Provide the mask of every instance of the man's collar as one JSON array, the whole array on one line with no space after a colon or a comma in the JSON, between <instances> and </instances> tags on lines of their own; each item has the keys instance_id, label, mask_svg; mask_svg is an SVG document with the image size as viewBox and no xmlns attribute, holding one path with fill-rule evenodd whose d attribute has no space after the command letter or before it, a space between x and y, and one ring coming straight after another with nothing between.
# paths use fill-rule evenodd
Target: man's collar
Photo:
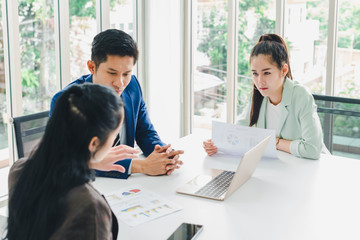
<instances>
[{"instance_id":1,"label":"man's collar","mask_svg":"<svg viewBox=\"0 0 360 240\"><path fill-rule=\"evenodd\" d=\"M91 82L92 84L93 80L92 82L93 75L91 74L90 73L87 77L86 75L85 82Z\"/></svg>"}]
</instances>

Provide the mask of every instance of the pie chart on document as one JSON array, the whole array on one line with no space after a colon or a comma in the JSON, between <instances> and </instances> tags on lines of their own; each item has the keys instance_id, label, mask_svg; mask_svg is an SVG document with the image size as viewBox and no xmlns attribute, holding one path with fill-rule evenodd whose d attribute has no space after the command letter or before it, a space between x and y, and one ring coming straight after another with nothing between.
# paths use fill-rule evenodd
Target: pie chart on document
<instances>
[{"instance_id":1,"label":"pie chart on document","mask_svg":"<svg viewBox=\"0 0 360 240\"><path fill-rule=\"evenodd\" d=\"M227 142L232 145L238 145L239 143L239 137L237 135L230 133L227 137Z\"/></svg>"}]
</instances>

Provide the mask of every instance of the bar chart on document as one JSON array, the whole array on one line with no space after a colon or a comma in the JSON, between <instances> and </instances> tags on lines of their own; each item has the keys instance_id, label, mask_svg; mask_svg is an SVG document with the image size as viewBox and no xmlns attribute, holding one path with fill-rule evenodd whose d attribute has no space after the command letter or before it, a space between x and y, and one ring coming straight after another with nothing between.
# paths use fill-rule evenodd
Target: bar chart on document
<instances>
[{"instance_id":1,"label":"bar chart on document","mask_svg":"<svg viewBox=\"0 0 360 240\"><path fill-rule=\"evenodd\" d=\"M182 208L176 204L171 202L164 198L150 191L145 190L139 185L134 185L108 194L105 196L107 200L113 211L117 217L119 219L130 226L133 227L138 225L155 219L175 212L181 210Z\"/></svg>"}]
</instances>

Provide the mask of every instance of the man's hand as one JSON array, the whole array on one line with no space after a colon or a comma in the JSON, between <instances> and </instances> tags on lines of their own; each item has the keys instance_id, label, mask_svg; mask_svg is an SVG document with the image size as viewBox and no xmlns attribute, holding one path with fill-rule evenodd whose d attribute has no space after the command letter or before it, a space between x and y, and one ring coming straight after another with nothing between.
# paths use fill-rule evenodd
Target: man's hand
<instances>
[{"instance_id":1,"label":"man's hand","mask_svg":"<svg viewBox=\"0 0 360 240\"><path fill-rule=\"evenodd\" d=\"M182 150L177 150L175 151L171 149L171 144L161 147L158 145L156 145L154 150L146 159L142 160L138 159L133 161L132 166L132 172L134 173L138 172L143 173L150 175L163 175L165 174L170 175L174 170L179 168L183 163L179 158L179 155L185 152Z\"/></svg>"},{"instance_id":2,"label":"man's hand","mask_svg":"<svg viewBox=\"0 0 360 240\"><path fill-rule=\"evenodd\" d=\"M175 163L173 164L168 164L167 168L166 166L167 173L165 174L170 175L175 169L179 169L182 164L183 166L183 163L180 159L179 161L180 155L181 154L185 153L183 151L179 154L176 154L175 150L171 148L171 145L168 145L170 146L166 149L166 153L169 154L169 158L175 160Z\"/></svg>"},{"instance_id":3,"label":"man's hand","mask_svg":"<svg viewBox=\"0 0 360 240\"><path fill-rule=\"evenodd\" d=\"M126 169L122 166L114 163L126 159L131 159L136 158L139 156L137 154L139 151L133 148L126 145L117 145L119 146L112 147L104 159L98 162L91 162L89 163L89 167L93 169L105 171L118 171L124 173Z\"/></svg>"}]
</instances>

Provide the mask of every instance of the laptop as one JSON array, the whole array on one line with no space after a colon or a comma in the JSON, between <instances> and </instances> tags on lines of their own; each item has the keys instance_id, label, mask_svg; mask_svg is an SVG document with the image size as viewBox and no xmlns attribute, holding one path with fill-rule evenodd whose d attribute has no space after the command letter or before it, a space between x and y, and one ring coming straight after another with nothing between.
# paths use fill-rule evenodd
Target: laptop
<instances>
[{"instance_id":1,"label":"laptop","mask_svg":"<svg viewBox=\"0 0 360 240\"><path fill-rule=\"evenodd\" d=\"M255 170L258 163L262 156L271 136L268 136L258 144L252 148L242 156L242 158L237 168L236 172L228 171L217 169L210 169L209 174L207 175L200 175L190 181L181 187L177 189L177 193L185 194L200 197L223 201L239 188L251 177Z\"/></svg>"}]
</instances>

